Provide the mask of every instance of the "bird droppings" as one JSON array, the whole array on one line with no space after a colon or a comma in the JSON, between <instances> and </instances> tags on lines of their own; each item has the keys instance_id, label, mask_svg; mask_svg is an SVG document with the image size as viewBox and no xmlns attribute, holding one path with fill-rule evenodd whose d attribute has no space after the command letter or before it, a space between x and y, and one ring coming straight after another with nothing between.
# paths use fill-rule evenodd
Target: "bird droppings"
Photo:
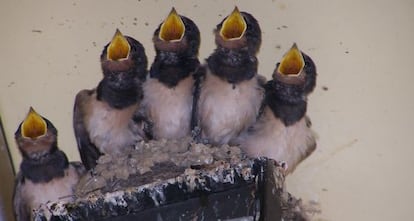
<instances>
[{"instance_id":1,"label":"bird droppings","mask_svg":"<svg viewBox=\"0 0 414 221\"><path fill-rule=\"evenodd\" d=\"M109 202L114 205L125 207L127 207L127 204L123 197L124 193L123 191L115 191L117 192L107 193L104 196L104 200L105 202Z\"/></svg>"},{"instance_id":2,"label":"bird droppings","mask_svg":"<svg viewBox=\"0 0 414 221\"><path fill-rule=\"evenodd\" d=\"M280 10L285 10L286 8L286 4L282 3L279 3L278 6Z\"/></svg>"},{"instance_id":3,"label":"bird droppings","mask_svg":"<svg viewBox=\"0 0 414 221\"><path fill-rule=\"evenodd\" d=\"M313 214L309 214L311 210L311 206L308 210L307 208L303 203L301 199L297 199L287 192L283 192L281 195L282 200L281 201L282 213L283 220L301 221L310 220L307 218Z\"/></svg>"},{"instance_id":4,"label":"bird droppings","mask_svg":"<svg viewBox=\"0 0 414 221\"><path fill-rule=\"evenodd\" d=\"M145 26L149 26L149 23L147 22L144 23Z\"/></svg>"},{"instance_id":5,"label":"bird droppings","mask_svg":"<svg viewBox=\"0 0 414 221\"><path fill-rule=\"evenodd\" d=\"M32 29L32 32L35 33L40 33L38 34L42 33L42 30L36 29Z\"/></svg>"},{"instance_id":6,"label":"bird droppings","mask_svg":"<svg viewBox=\"0 0 414 221\"><path fill-rule=\"evenodd\" d=\"M328 91L329 88L326 86L322 86L322 90L327 91Z\"/></svg>"},{"instance_id":7,"label":"bird droppings","mask_svg":"<svg viewBox=\"0 0 414 221\"><path fill-rule=\"evenodd\" d=\"M349 51L345 51L345 54L349 54Z\"/></svg>"},{"instance_id":8,"label":"bird droppings","mask_svg":"<svg viewBox=\"0 0 414 221\"><path fill-rule=\"evenodd\" d=\"M96 42L92 42L92 45L95 47L97 47L97 43Z\"/></svg>"},{"instance_id":9,"label":"bird droppings","mask_svg":"<svg viewBox=\"0 0 414 221\"><path fill-rule=\"evenodd\" d=\"M16 82L12 81L6 86L9 87L13 87L11 86L15 85L15 83Z\"/></svg>"},{"instance_id":10,"label":"bird droppings","mask_svg":"<svg viewBox=\"0 0 414 221\"><path fill-rule=\"evenodd\" d=\"M283 29L287 29L289 27L287 25L284 25L276 27L277 30L281 30L283 27Z\"/></svg>"},{"instance_id":11,"label":"bird droppings","mask_svg":"<svg viewBox=\"0 0 414 221\"><path fill-rule=\"evenodd\" d=\"M280 46L279 44L275 46L275 48L280 50L281 48L281 44Z\"/></svg>"}]
</instances>

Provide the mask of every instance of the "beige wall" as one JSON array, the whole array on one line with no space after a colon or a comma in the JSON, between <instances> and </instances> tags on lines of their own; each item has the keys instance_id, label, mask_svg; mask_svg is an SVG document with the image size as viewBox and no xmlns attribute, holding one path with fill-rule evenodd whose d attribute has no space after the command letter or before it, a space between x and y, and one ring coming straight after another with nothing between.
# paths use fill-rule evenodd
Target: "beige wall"
<instances>
[{"instance_id":1,"label":"beige wall","mask_svg":"<svg viewBox=\"0 0 414 221\"><path fill-rule=\"evenodd\" d=\"M15 165L20 164L20 157L14 143L13 134L31 106L54 123L58 129L60 146L68 155L71 160L79 160L71 123L74 96L81 89L95 87L101 78L99 56L103 47L111 38L116 28L143 42L150 62L154 55L151 39L153 31L174 5L178 12L191 18L198 24L202 34L200 58L206 58L214 48L212 31L216 24L237 5L241 9L252 13L260 22L263 32L263 42L260 54L260 74L270 76L276 63L293 42L297 42L300 48L314 59L318 68L318 86L310 97L309 114L319 138L317 151L299 167L295 174L288 179L288 189L307 200L313 200L321 204L322 214L315 216L324 220L407 220L412 213L412 205L405 200L414 197L414 181L412 171L403 172L413 168L414 142L414 117L407 117L414 112L413 86L414 74L412 70L414 43L414 1L325 0L221 1L182 0L178 1L97 1L19 1L3 0L0 4L0 109Z\"/></svg>"}]
</instances>

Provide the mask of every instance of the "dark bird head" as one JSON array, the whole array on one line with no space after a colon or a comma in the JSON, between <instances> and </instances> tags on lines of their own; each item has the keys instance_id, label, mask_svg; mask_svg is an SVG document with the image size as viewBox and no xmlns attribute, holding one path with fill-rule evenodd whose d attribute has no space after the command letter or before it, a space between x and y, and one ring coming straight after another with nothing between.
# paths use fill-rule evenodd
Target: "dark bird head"
<instances>
[{"instance_id":1,"label":"dark bird head","mask_svg":"<svg viewBox=\"0 0 414 221\"><path fill-rule=\"evenodd\" d=\"M136 87L137 83L145 81L147 73L147 59L144 48L141 43L129 36L125 36L117 29L112 41L106 45L101 55L101 64L105 80L109 87L116 90L127 90Z\"/></svg>"},{"instance_id":2,"label":"dark bird head","mask_svg":"<svg viewBox=\"0 0 414 221\"><path fill-rule=\"evenodd\" d=\"M31 107L25 119L19 126L15 134L15 139L18 147L24 158L27 158L35 160L39 159L57 150L57 130L49 120L36 113L34 109Z\"/></svg>"},{"instance_id":3,"label":"dark bird head","mask_svg":"<svg viewBox=\"0 0 414 221\"><path fill-rule=\"evenodd\" d=\"M232 13L223 20L217 27L215 31L215 38L217 46L215 50L207 59L207 63L209 68L213 73L234 86L238 83L252 78L257 74L258 62L256 54L259 50L261 42L261 32L260 27L256 19L251 14L244 12L240 12L236 6Z\"/></svg>"},{"instance_id":4,"label":"dark bird head","mask_svg":"<svg viewBox=\"0 0 414 221\"><path fill-rule=\"evenodd\" d=\"M316 68L311 58L299 50L296 44L293 44L289 51L284 55L279 64L278 62L272 76L273 80L269 81L266 85L266 103L269 105L276 117L280 118L286 125L291 125L301 118L306 114L307 104L307 95L313 91L316 83Z\"/></svg>"},{"instance_id":5,"label":"dark bird head","mask_svg":"<svg viewBox=\"0 0 414 221\"><path fill-rule=\"evenodd\" d=\"M300 51L295 42L287 53L282 58L281 62L276 65L276 68L272 76L273 79L284 84L294 86L300 89L301 93L306 95L312 92L316 84L316 67L314 63L311 58L307 55Z\"/></svg>"},{"instance_id":6,"label":"dark bird head","mask_svg":"<svg viewBox=\"0 0 414 221\"><path fill-rule=\"evenodd\" d=\"M56 177L62 177L65 175L64 171L69 165L66 155L58 149L57 142L57 130L49 120L36 113L34 109L31 107L25 119L19 126L15 134L15 139L19 149L23 157L20 167L23 177L29 179L33 182L37 183L42 182L47 182Z\"/></svg>"},{"instance_id":7,"label":"dark bird head","mask_svg":"<svg viewBox=\"0 0 414 221\"><path fill-rule=\"evenodd\" d=\"M249 52L251 54L255 55L259 51L261 43L261 30L258 21L250 14L246 12L240 12L236 6L232 13L224 19L221 23L217 25L215 32L215 36L216 44L222 47L230 49L241 49L246 48Z\"/></svg>"},{"instance_id":8,"label":"dark bird head","mask_svg":"<svg viewBox=\"0 0 414 221\"><path fill-rule=\"evenodd\" d=\"M194 72L200 63L198 59L198 53L200 45L200 33L198 28L192 20L184 16L178 14L173 7L168 16L158 27L154 32L153 41L156 52L156 56L150 70L150 78L156 78L169 87L173 87L177 85L180 80L190 75L190 73Z\"/></svg>"},{"instance_id":9,"label":"dark bird head","mask_svg":"<svg viewBox=\"0 0 414 221\"><path fill-rule=\"evenodd\" d=\"M200 45L200 33L198 28L196 24L190 19L184 16L180 15L176 12L175 8L172 9L167 17L157 28L154 33L153 39L154 45L156 51L164 51L180 53L184 53L185 56L192 57L197 57Z\"/></svg>"}]
</instances>

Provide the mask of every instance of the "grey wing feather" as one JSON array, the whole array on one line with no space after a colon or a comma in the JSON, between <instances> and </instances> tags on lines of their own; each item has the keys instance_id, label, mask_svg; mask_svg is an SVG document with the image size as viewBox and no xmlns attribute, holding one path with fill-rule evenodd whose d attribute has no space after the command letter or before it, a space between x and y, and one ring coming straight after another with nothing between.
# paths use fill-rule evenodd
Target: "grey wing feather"
<instances>
[{"instance_id":1,"label":"grey wing feather","mask_svg":"<svg viewBox=\"0 0 414 221\"><path fill-rule=\"evenodd\" d=\"M306 115L305 118L306 126L309 128L311 128L312 124L311 119L310 120L309 116Z\"/></svg>"},{"instance_id":2,"label":"grey wing feather","mask_svg":"<svg viewBox=\"0 0 414 221\"><path fill-rule=\"evenodd\" d=\"M84 166L81 162L70 162L70 165L72 165L79 176L83 176L86 172L86 170Z\"/></svg>"},{"instance_id":3,"label":"grey wing feather","mask_svg":"<svg viewBox=\"0 0 414 221\"><path fill-rule=\"evenodd\" d=\"M145 108L146 107L140 106L135 112L132 119L136 127L136 133L146 141L154 139L153 138L153 123L147 116Z\"/></svg>"},{"instance_id":4,"label":"grey wing feather","mask_svg":"<svg viewBox=\"0 0 414 221\"><path fill-rule=\"evenodd\" d=\"M87 97L92 95L94 91L92 90L83 90L77 94L74 105L73 122L74 131L78 148L82 162L87 170L95 167L97 163L96 164L96 160L100 157L101 153L97 148L91 141L89 137L89 134L86 128L85 124L84 107Z\"/></svg>"},{"instance_id":5,"label":"grey wing feather","mask_svg":"<svg viewBox=\"0 0 414 221\"><path fill-rule=\"evenodd\" d=\"M258 80L259 90L262 90L262 97L260 99L262 100L256 120L258 120L263 114L264 110L266 106L266 94L265 89L267 81L266 77L259 75L258 76Z\"/></svg>"},{"instance_id":6,"label":"grey wing feather","mask_svg":"<svg viewBox=\"0 0 414 221\"><path fill-rule=\"evenodd\" d=\"M305 120L307 128L309 128L310 132L310 136L309 136L307 148L305 153L305 157L304 158L308 157L309 155L313 153L317 146L316 138L317 136L315 132L311 129L312 123L310 118L306 115L305 118Z\"/></svg>"},{"instance_id":7,"label":"grey wing feather","mask_svg":"<svg viewBox=\"0 0 414 221\"><path fill-rule=\"evenodd\" d=\"M258 75L258 81L260 86L264 88L265 84L266 86L267 81L266 77L261 75Z\"/></svg>"},{"instance_id":8,"label":"grey wing feather","mask_svg":"<svg viewBox=\"0 0 414 221\"><path fill-rule=\"evenodd\" d=\"M194 140L198 141L201 139L200 134L201 136L201 131L199 125L199 119L197 118L198 112L198 102L200 95L201 91L201 87L206 75L206 71L207 71L205 66L199 66L199 68L194 72L193 76L195 80L194 86L193 89L193 101L192 108L191 125L192 135Z\"/></svg>"}]
</instances>

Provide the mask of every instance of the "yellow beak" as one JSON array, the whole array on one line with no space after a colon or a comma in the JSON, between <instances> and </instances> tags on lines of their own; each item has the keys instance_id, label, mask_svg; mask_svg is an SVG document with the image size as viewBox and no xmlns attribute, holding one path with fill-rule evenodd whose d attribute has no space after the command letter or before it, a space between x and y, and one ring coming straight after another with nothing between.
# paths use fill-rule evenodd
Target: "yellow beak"
<instances>
[{"instance_id":1,"label":"yellow beak","mask_svg":"<svg viewBox=\"0 0 414 221\"><path fill-rule=\"evenodd\" d=\"M159 34L159 38L164 41L169 41L173 42L175 41L179 41L183 38L185 31L185 26L181 18L177 13L174 7L172 9L168 16L161 25Z\"/></svg>"},{"instance_id":2,"label":"yellow beak","mask_svg":"<svg viewBox=\"0 0 414 221\"><path fill-rule=\"evenodd\" d=\"M127 40L118 29L117 29L115 34L112 40L107 49L107 58L110 60L116 61L126 59L128 58L130 51L130 46Z\"/></svg>"},{"instance_id":3,"label":"yellow beak","mask_svg":"<svg viewBox=\"0 0 414 221\"><path fill-rule=\"evenodd\" d=\"M231 14L224 21L220 31L220 36L225 40L236 40L242 38L246 31L247 27L247 25L244 19L244 18L236 6L235 8Z\"/></svg>"},{"instance_id":4,"label":"yellow beak","mask_svg":"<svg viewBox=\"0 0 414 221\"><path fill-rule=\"evenodd\" d=\"M38 114L35 111L31 106L30 110L22 124L21 129L21 135L26 138L32 138L32 139L45 135L47 132L47 124L45 120Z\"/></svg>"},{"instance_id":5,"label":"yellow beak","mask_svg":"<svg viewBox=\"0 0 414 221\"><path fill-rule=\"evenodd\" d=\"M296 44L297 43L294 43L290 50L284 55L278 67L278 72L283 75L288 75L290 76L295 75L295 76L300 74L303 69L305 65L304 59L301 52L298 48Z\"/></svg>"}]
</instances>

